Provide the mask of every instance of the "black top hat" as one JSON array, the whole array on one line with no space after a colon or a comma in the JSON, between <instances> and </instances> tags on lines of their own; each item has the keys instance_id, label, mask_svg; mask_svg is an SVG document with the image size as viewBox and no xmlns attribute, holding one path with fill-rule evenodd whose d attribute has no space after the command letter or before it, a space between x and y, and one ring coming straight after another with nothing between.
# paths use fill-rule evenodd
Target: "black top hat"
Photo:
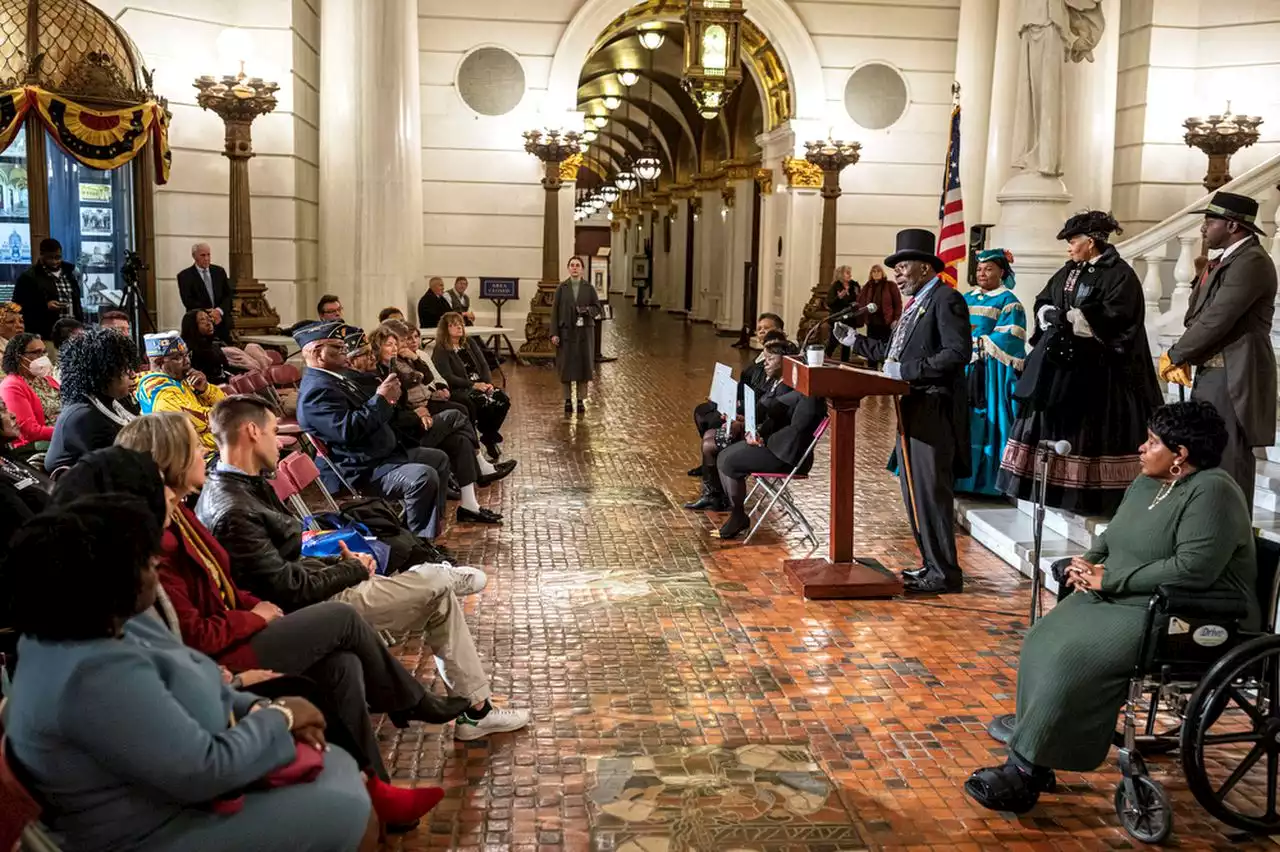
<instances>
[{"instance_id":1,"label":"black top hat","mask_svg":"<svg viewBox=\"0 0 1280 852\"><path fill-rule=\"evenodd\" d=\"M885 259L885 264L891 267L902 261L916 261L930 263L938 273L947 267L945 263L936 253L936 238L932 232L922 229L907 229L897 232L895 253Z\"/></svg>"},{"instance_id":2,"label":"black top hat","mask_svg":"<svg viewBox=\"0 0 1280 852\"><path fill-rule=\"evenodd\" d=\"M1221 191L1215 193L1207 207L1191 212L1238 223L1251 232L1260 236L1265 233L1257 224L1259 204L1254 198L1233 193Z\"/></svg>"}]
</instances>

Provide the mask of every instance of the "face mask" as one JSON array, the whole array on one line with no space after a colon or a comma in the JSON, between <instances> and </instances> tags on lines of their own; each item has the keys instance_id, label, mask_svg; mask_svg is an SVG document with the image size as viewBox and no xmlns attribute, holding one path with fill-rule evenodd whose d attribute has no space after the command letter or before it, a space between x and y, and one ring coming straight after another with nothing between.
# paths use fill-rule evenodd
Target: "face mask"
<instances>
[{"instance_id":1,"label":"face mask","mask_svg":"<svg viewBox=\"0 0 1280 852\"><path fill-rule=\"evenodd\" d=\"M53 366L50 358L46 355L42 355L29 362L28 369L36 378L46 378L52 374L53 370Z\"/></svg>"}]
</instances>

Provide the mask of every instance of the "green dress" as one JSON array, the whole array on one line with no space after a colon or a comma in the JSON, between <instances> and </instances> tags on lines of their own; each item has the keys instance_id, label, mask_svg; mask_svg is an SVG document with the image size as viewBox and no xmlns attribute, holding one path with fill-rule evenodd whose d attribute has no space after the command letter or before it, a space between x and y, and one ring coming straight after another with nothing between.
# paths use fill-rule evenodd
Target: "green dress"
<instances>
[{"instance_id":1,"label":"green dress","mask_svg":"<svg viewBox=\"0 0 1280 852\"><path fill-rule=\"evenodd\" d=\"M1192 590L1239 591L1250 603L1245 627L1256 627L1260 619L1255 590L1256 562L1251 521L1240 488L1224 470L1215 468L1188 475L1159 503L1152 506L1162 483L1142 475L1130 485L1113 520L1085 559L1105 565L1101 595L1074 592L1035 624L1026 637L1020 657L1017 688L1017 725L1008 746L1036 766L1082 772L1093 770L1106 759L1142 639L1146 606L1156 587L1168 583Z\"/></svg>"}]
</instances>

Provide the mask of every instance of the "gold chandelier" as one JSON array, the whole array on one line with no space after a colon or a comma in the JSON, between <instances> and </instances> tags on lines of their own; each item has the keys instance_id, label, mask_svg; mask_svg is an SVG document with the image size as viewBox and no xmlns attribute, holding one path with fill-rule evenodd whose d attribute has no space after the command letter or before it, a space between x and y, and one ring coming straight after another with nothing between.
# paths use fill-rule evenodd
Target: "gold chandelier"
<instances>
[{"instance_id":1,"label":"gold chandelier","mask_svg":"<svg viewBox=\"0 0 1280 852\"><path fill-rule=\"evenodd\" d=\"M741 23L744 13L742 0L686 0L684 19L685 35L684 71L682 84L696 104L702 117L710 119L717 116L742 79L742 68L739 60Z\"/></svg>"}]
</instances>

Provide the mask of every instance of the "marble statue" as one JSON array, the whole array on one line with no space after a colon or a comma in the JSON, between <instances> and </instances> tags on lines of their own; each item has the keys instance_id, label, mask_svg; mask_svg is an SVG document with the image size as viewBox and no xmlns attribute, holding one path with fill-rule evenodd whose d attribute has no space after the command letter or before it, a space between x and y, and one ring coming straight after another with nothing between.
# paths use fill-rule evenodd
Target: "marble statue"
<instances>
[{"instance_id":1,"label":"marble statue","mask_svg":"<svg viewBox=\"0 0 1280 852\"><path fill-rule=\"evenodd\" d=\"M1100 0L1021 0L1018 17L1020 48L1013 146L1013 168L1055 177L1061 175L1061 132L1063 92L1063 67L1066 62L1093 61L1092 49L1099 43L1105 23Z\"/></svg>"}]
</instances>

